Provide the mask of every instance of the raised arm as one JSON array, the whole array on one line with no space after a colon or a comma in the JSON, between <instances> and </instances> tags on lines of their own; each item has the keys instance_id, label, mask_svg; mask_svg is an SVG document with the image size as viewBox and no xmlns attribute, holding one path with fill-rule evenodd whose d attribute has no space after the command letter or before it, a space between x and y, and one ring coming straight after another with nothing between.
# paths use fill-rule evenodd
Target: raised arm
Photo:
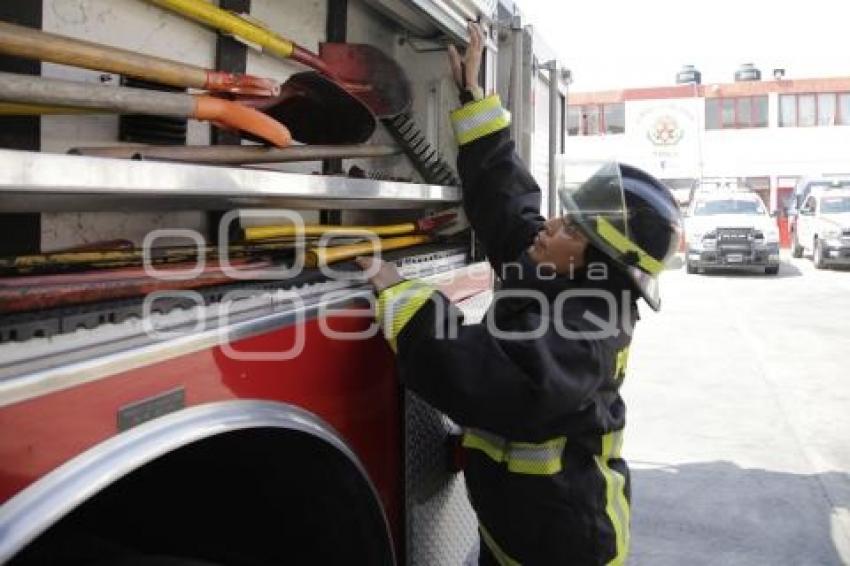
<instances>
[{"instance_id":1,"label":"raised arm","mask_svg":"<svg viewBox=\"0 0 850 566\"><path fill-rule=\"evenodd\" d=\"M462 58L452 46L449 51L450 65L464 105L451 114L452 121L459 146L458 168L462 180L464 207L468 217L497 273L501 272L502 263L516 260L521 252L529 246L544 220L540 215L541 190L516 154L514 144L510 138L510 115L503 107L497 94L486 98L477 83L483 45L482 32L476 24L470 24L470 45Z\"/></svg>"}]
</instances>

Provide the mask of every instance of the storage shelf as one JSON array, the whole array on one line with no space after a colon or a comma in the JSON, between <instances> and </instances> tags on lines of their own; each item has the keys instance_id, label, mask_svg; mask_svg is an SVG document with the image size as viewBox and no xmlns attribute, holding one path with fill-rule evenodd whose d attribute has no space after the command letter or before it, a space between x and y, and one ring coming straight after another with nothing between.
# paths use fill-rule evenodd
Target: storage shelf
<instances>
[{"instance_id":1,"label":"storage shelf","mask_svg":"<svg viewBox=\"0 0 850 566\"><path fill-rule=\"evenodd\" d=\"M0 212L92 211L99 210L171 210L184 209L223 210L237 208L350 209L389 209L418 208L461 201L461 189L454 187L287 173L255 169L127 160L8 150L0 150Z\"/></svg>"}]
</instances>

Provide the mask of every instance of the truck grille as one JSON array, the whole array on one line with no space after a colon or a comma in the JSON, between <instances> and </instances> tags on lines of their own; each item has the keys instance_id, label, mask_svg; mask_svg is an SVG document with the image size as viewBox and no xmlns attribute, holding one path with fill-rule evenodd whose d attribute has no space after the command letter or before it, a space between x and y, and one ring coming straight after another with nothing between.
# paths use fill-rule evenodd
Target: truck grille
<instances>
[{"instance_id":1,"label":"truck grille","mask_svg":"<svg viewBox=\"0 0 850 566\"><path fill-rule=\"evenodd\" d=\"M719 243L745 243L750 241L754 236L754 231L749 228L721 228L717 230Z\"/></svg>"}]
</instances>

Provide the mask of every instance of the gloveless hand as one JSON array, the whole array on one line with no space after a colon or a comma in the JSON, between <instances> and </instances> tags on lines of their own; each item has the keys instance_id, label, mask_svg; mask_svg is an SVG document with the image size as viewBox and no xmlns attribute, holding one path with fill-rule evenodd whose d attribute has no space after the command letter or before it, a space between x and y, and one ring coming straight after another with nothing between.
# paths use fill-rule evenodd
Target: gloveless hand
<instances>
[{"instance_id":1,"label":"gloveless hand","mask_svg":"<svg viewBox=\"0 0 850 566\"><path fill-rule=\"evenodd\" d=\"M470 38L470 43L462 58L455 46L450 45L448 49L449 61L453 77L460 91L468 90L472 92L475 88L480 91L479 78L484 46L484 34L478 23L470 22L468 27Z\"/></svg>"},{"instance_id":2,"label":"gloveless hand","mask_svg":"<svg viewBox=\"0 0 850 566\"><path fill-rule=\"evenodd\" d=\"M369 280L375 288L378 293L399 283L404 280L393 263L390 263L370 257L358 257L355 261L359 267L368 273L372 274Z\"/></svg>"}]
</instances>

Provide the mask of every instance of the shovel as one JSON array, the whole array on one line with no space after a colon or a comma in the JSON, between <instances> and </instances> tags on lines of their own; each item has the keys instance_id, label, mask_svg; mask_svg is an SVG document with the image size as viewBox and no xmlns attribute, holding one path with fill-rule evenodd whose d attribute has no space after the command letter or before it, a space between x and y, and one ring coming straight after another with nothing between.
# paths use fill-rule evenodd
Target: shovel
<instances>
[{"instance_id":1,"label":"shovel","mask_svg":"<svg viewBox=\"0 0 850 566\"><path fill-rule=\"evenodd\" d=\"M273 80L245 74L235 74L210 70L157 57L144 55L130 51L66 37L0 21L0 53L130 76L171 86L250 96L277 96L280 91L279 83Z\"/></svg>"},{"instance_id":2,"label":"shovel","mask_svg":"<svg viewBox=\"0 0 850 566\"><path fill-rule=\"evenodd\" d=\"M190 65L39 31L17 25L0 22L0 53L122 74L173 86L203 89L240 96L239 101L259 109L287 126L297 141L310 144L341 144L362 143L370 137L376 127L376 120L365 105L335 83L314 73L300 73L291 77L283 86L269 79L212 71ZM80 113L69 109L42 109L32 106L0 108L0 114L13 114Z\"/></svg>"},{"instance_id":3,"label":"shovel","mask_svg":"<svg viewBox=\"0 0 850 566\"><path fill-rule=\"evenodd\" d=\"M404 72L396 62L378 49L368 44L322 43L318 55L273 32L263 25L254 22L247 18L219 8L203 0L147 0L150 2L230 35L252 47L258 48L279 58L294 60L312 68L339 83L346 90L361 100L377 116L383 118L394 117L409 109L412 98L410 85Z\"/></svg>"},{"instance_id":4,"label":"shovel","mask_svg":"<svg viewBox=\"0 0 850 566\"><path fill-rule=\"evenodd\" d=\"M304 144L350 144L363 143L371 137L377 126L376 118L364 103L332 81L313 71L294 74L282 85L280 95L270 98L240 98L239 102L244 105L253 107L288 127L294 139Z\"/></svg>"},{"instance_id":5,"label":"shovel","mask_svg":"<svg viewBox=\"0 0 850 566\"><path fill-rule=\"evenodd\" d=\"M274 97L240 97L237 102L227 103L252 108L283 124L290 130L292 138L304 144L321 145L359 144L369 140L377 126L376 118L363 103L335 83L315 72L303 72L291 76L280 88L280 93ZM81 108L64 100L60 105L50 105L10 102L0 104L0 115L44 115L94 113L103 113L108 107L91 107ZM263 142L262 136L246 134L246 138Z\"/></svg>"},{"instance_id":6,"label":"shovel","mask_svg":"<svg viewBox=\"0 0 850 566\"><path fill-rule=\"evenodd\" d=\"M0 100L43 105L58 105L109 110L117 112L172 116L211 121L229 128L239 130L280 147L285 147L291 143L291 135L288 129L279 122L255 109L246 107L238 103L206 95L192 95L180 93L170 93L123 87L116 87L5 73L0 73Z\"/></svg>"}]
</instances>

